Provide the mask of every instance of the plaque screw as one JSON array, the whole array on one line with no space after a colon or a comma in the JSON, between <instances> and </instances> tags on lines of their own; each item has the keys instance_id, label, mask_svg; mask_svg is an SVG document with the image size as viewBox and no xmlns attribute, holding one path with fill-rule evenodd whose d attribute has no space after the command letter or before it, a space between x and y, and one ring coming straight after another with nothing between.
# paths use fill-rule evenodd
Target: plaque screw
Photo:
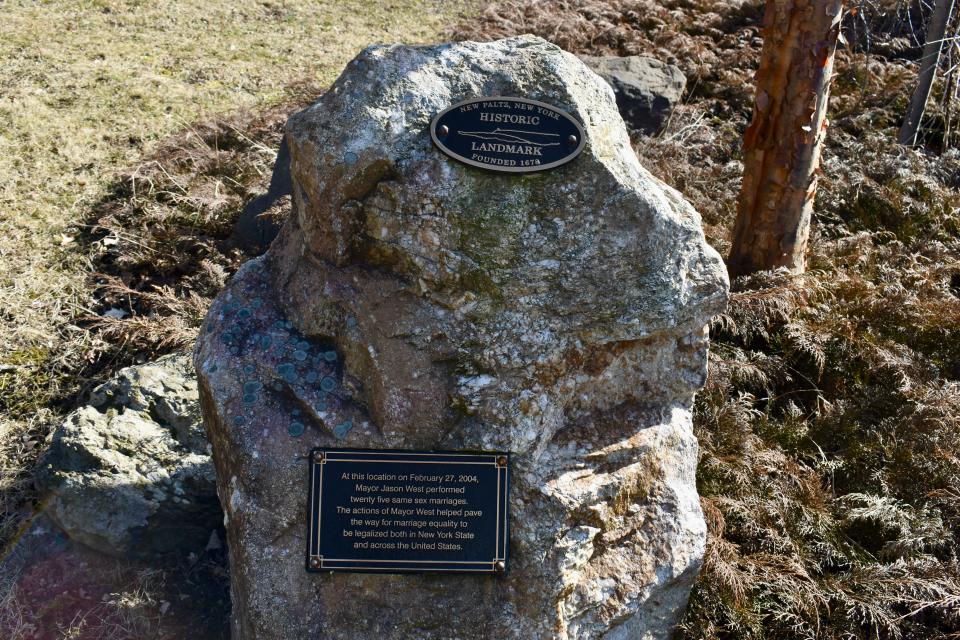
<instances>
[{"instance_id":1,"label":"plaque screw","mask_svg":"<svg viewBox=\"0 0 960 640\"><path fill-rule=\"evenodd\" d=\"M576 145L578 142L578 138L574 135L571 134L567 139L567 143L572 146L572 145Z\"/></svg>"},{"instance_id":2,"label":"plaque screw","mask_svg":"<svg viewBox=\"0 0 960 640\"><path fill-rule=\"evenodd\" d=\"M500 572L505 571L505 562L503 561L497 561L495 564L495 569Z\"/></svg>"},{"instance_id":3,"label":"plaque screw","mask_svg":"<svg viewBox=\"0 0 960 640\"><path fill-rule=\"evenodd\" d=\"M324 456L324 455L322 451L318 451L313 453L313 460L315 463L319 463L323 462Z\"/></svg>"},{"instance_id":4,"label":"plaque screw","mask_svg":"<svg viewBox=\"0 0 960 640\"><path fill-rule=\"evenodd\" d=\"M441 125L438 129L437 131L439 136L447 136L449 133L449 129L447 125Z\"/></svg>"},{"instance_id":5,"label":"plaque screw","mask_svg":"<svg viewBox=\"0 0 960 640\"><path fill-rule=\"evenodd\" d=\"M497 459L497 464L498 466L503 467L507 465L507 457L505 456L499 456Z\"/></svg>"},{"instance_id":6,"label":"plaque screw","mask_svg":"<svg viewBox=\"0 0 960 640\"><path fill-rule=\"evenodd\" d=\"M310 562L309 560L310 567L315 569L320 568L321 564L321 561L319 557L311 557Z\"/></svg>"}]
</instances>

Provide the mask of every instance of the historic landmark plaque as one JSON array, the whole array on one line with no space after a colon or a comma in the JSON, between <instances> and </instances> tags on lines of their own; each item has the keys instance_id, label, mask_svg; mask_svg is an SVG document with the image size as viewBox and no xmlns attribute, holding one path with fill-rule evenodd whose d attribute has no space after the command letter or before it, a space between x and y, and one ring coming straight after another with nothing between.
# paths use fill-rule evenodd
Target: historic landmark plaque
<instances>
[{"instance_id":1,"label":"historic landmark plaque","mask_svg":"<svg viewBox=\"0 0 960 640\"><path fill-rule=\"evenodd\" d=\"M310 481L307 570L393 573L410 572L505 572L507 567L508 521L509 453L429 452L382 450L313 449L309 467Z\"/></svg>"},{"instance_id":2,"label":"historic landmark plaque","mask_svg":"<svg viewBox=\"0 0 960 640\"><path fill-rule=\"evenodd\" d=\"M498 171L513 172L535 172L553 168L573 160L585 146L584 132L580 124L566 112L543 102L513 97L483 97L469 100L453 105L436 116L431 124L431 137L439 149L449 156L469 165Z\"/></svg>"}]
</instances>

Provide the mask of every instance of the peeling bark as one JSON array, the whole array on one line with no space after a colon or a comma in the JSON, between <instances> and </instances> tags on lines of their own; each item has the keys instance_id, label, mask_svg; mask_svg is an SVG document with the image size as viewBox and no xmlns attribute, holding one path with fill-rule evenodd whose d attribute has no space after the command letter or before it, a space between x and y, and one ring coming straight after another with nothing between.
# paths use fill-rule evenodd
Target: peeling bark
<instances>
[{"instance_id":1,"label":"peeling bark","mask_svg":"<svg viewBox=\"0 0 960 640\"><path fill-rule=\"evenodd\" d=\"M803 271L822 143L827 126L826 111L834 57L840 26L842 0L768 0L763 25L764 44L756 80L756 93L752 121L744 135L744 173L728 269L731 277L781 267L797 272Z\"/></svg>"}]
</instances>

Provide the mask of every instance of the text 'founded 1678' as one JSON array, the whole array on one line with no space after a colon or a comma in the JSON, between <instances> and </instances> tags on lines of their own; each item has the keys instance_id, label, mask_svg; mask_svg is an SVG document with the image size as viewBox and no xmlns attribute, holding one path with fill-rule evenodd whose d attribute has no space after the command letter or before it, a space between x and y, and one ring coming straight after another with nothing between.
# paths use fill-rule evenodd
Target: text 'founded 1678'
<instances>
[{"instance_id":1,"label":"text 'founded 1678'","mask_svg":"<svg viewBox=\"0 0 960 640\"><path fill-rule=\"evenodd\" d=\"M310 515L308 523L307 569L313 571L409 572L501 572L507 570L509 454L503 453L422 452L379 450L314 449L310 459Z\"/></svg>"}]
</instances>

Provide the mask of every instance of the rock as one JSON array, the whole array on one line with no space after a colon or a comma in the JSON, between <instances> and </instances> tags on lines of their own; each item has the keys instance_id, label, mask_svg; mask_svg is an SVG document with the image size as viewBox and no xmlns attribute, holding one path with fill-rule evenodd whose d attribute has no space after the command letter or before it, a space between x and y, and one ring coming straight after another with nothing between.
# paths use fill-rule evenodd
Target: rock
<instances>
[{"instance_id":1,"label":"rock","mask_svg":"<svg viewBox=\"0 0 960 640\"><path fill-rule=\"evenodd\" d=\"M241 638L666 638L681 614L703 557L706 533L694 481L698 447L691 428L691 405L706 376L707 323L726 303L728 284L723 262L704 240L699 216L682 197L639 166L609 87L572 55L537 37L526 36L487 43L370 47L353 60L326 95L287 122L294 190L294 210L267 253L243 266L211 307L195 350L201 401L226 514L234 616L232 637ZM305 571L307 454L315 447L512 451L510 571L505 576L309 574ZM561 107L584 124L587 145L578 159L554 170L528 175L495 173L458 163L433 148L427 129L433 116L452 103L484 95L522 96Z\"/></svg>"},{"instance_id":2,"label":"rock","mask_svg":"<svg viewBox=\"0 0 960 640\"><path fill-rule=\"evenodd\" d=\"M188 354L174 354L151 363L125 368L114 378L92 391L89 404L78 409L49 437L49 447L42 460L37 482L41 491L49 492L45 513L73 539L102 552L118 556L146 556L174 551L202 551L223 517L216 495L214 472L200 418L196 381Z\"/></svg>"},{"instance_id":3,"label":"rock","mask_svg":"<svg viewBox=\"0 0 960 640\"><path fill-rule=\"evenodd\" d=\"M280 144L267 193L253 199L245 206L238 219L235 228L235 237L239 245L249 252L262 253L278 234L279 222L276 216L266 215L269 210L278 204L283 197L291 194L292 186L289 163L289 153L287 143L284 139Z\"/></svg>"},{"instance_id":4,"label":"rock","mask_svg":"<svg viewBox=\"0 0 960 640\"><path fill-rule=\"evenodd\" d=\"M585 57L583 61L613 87L620 113L629 126L650 135L660 132L665 126L674 107L681 99L687 81L680 68L645 56L607 57Z\"/></svg>"}]
</instances>

